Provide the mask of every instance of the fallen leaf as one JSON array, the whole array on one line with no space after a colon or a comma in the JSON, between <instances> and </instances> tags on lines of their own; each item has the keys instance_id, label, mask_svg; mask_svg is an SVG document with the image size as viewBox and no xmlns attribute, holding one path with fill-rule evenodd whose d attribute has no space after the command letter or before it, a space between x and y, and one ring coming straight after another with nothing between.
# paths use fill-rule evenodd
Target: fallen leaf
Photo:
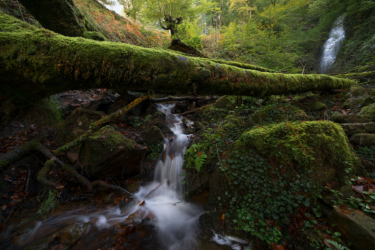
<instances>
[{"instance_id":1,"label":"fallen leaf","mask_svg":"<svg viewBox=\"0 0 375 250\"><path fill-rule=\"evenodd\" d=\"M375 210L375 205L369 205L370 209Z\"/></svg>"},{"instance_id":2,"label":"fallen leaf","mask_svg":"<svg viewBox=\"0 0 375 250\"><path fill-rule=\"evenodd\" d=\"M145 203L145 201L142 201L139 205L139 206L143 206Z\"/></svg>"},{"instance_id":3,"label":"fallen leaf","mask_svg":"<svg viewBox=\"0 0 375 250\"><path fill-rule=\"evenodd\" d=\"M11 181L11 177L9 175L5 175L5 176L4 180L7 181Z\"/></svg>"},{"instance_id":4,"label":"fallen leaf","mask_svg":"<svg viewBox=\"0 0 375 250\"><path fill-rule=\"evenodd\" d=\"M366 191L366 186L364 185L360 185L356 186L352 186L352 189L357 192L360 193L362 193L362 191Z\"/></svg>"},{"instance_id":5,"label":"fallen leaf","mask_svg":"<svg viewBox=\"0 0 375 250\"><path fill-rule=\"evenodd\" d=\"M352 213L346 205L340 205L339 207L341 211L342 212L346 214L351 214Z\"/></svg>"},{"instance_id":6,"label":"fallen leaf","mask_svg":"<svg viewBox=\"0 0 375 250\"><path fill-rule=\"evenodd\" d=\"M4 205L1 207L2 211L3 211L7 209L7 205Z\"/></svg>"},{"instance_id":7,"label":"fallen leaf","mask_svg":"<svg viewBox=\"0 0 375 250\"><path fill-rule=\"evenodd\" d=\"M283 245L278 245L275 243L271 243L271 246L273 250L284 250L285 249Z\"/></svg>"},{"instance_id":8,"label":"fallen leaf","mask_svg":"<svg viewBox=\"0 0 375 250\"><path fill-rule=\"evenodd\" d=\"M201 151L197 153L197 157L200 157L202 155L202 151Z\"/></svg>"},{"instance_id":9,"label":"fallen leaf","mask_svg":"<svg viewBox=\"0 0 375 250\"><path fill-rule=\"evenodd\" d=\"M222 214L220 218L221 221L225 220L225 214Z\"/></svg>"}]
</instances>

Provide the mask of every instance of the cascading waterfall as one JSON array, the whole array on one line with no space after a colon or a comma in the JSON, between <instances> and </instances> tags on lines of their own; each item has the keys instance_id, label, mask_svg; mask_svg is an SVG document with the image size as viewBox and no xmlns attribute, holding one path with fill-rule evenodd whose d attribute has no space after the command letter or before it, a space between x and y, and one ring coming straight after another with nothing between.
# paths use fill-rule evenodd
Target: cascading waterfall
<instances>
[{"instance_id":1,"label":"cascading waterfall","mask_svg":"<svg viewBox=\"0 0 375 250\"><path fill-rule=\"evenodd\" d=\"M180 116L171 114L171 110L175 105L164 105L158 104L158 110L166 114L167 122L174 134L175 135L165 138L164 150L159 159L155 169L155 177L153 182L141 187L138 193L134 194L134 199L124 208L115 207L97 212L93 212L83 215L78 215L80 210L75 210L51 216L45 220L36 222L34 227L26 234L19 238L15 244L8 243L2 246L1 242L15 229L10 228L0 237L0 246L5 247L1 249L22 249L32 241L39 240L47 235L74 223L83 223L94 222L95 229L93 233L86 231L86 243L79 244L68 249L83 249L81 245L91 244L90 249L93 249L95 242L95 236L87 237L90 234L100 235L117 224L125 221L138 223L147 218L150 218L149 223L155 226L160 249L181 250L186 250L195 249L197 244L198 220L199 216L203 213L203 209L195 204L183 201L182 178L182 173L183 157L188 145L190 136L183 134L183 124Z\"/></svg>"},{"instance_id":2,"label":"cascading waterfall","mask_svg":"<svg viewBox=\"0 0 375 250\"><path fill-rule=\"evenodd\" d=\"M324 45L324 48L320 64L320 73L322 74L328 71L332 68L332 66L335 61L340 48L345 38L344 21L345 15L341 15L335 22L333 27L330 32L329 38Z\"/></svg>"}]
</instances>

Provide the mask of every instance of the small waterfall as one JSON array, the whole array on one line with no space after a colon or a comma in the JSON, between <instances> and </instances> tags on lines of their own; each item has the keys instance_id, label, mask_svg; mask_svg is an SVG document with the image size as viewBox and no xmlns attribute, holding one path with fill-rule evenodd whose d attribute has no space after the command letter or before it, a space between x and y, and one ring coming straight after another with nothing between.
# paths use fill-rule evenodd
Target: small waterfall
<instances>
[{"instance_id":1,"label":"small waterfall","mask_svg":"<svg viewBox=\"0 0 375 250\"><path fill-rule=\"evenodd\" d=\"M324 50L321 58L320 67L320 73L322 74L328 71L332 68L332 66L335 61L341 45L345 38L344 22L345 15L341 15L335 22L333 27L330 32L329 38L324 45Z\"/></svg>"}]
</instances>

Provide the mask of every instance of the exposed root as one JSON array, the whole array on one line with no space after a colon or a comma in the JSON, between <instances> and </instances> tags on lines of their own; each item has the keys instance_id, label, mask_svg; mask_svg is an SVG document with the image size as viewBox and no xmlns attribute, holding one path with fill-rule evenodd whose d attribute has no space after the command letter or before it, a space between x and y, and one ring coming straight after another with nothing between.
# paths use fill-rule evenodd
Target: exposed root
<instances>
[{"instance_id":1,"label":"exposed root","mask_svg":"<svg viewBox=\"0 0 375 250\"><path fill-rule=\"evenodd\" d=\"M131 103L125 107L96 122L91 125L88 131L87 131L81 136L77 139L61 147L54 151L52 152L58 155L71 149L82 143L102 125L107 123L116 118L117 118L136 106L144 101L150 97L146 94L145 96L138 98Z\"/></svg>"},{"instance_id":2,"label":"exposed root","mask_svg":"<svg viewBox=\"0 0 375 250\"><path fill-rule=\"evenodd\" d=\"M35 140L32 141L27 143L26 143L23 145L19 147L18 147L11 151L1 156L0 157L0 171L1 171L7 167L12 163L13 163L19 159L27 154L28 152L29 151L35 148L35 147L39 142Z\"/></svg>"},{"instance_id":3,"label":"exposed root","mask_svg":"<svg viewBox=\"0 0 375 250\"><path fill-rule=\"evenodd\" d=\"M100 180L97 180L95 181L90 184L93 189L95 186L99 186L104 188L109 189L120 191L129 194L127 195L133 196L133 194L126 190L118 186L111 185L105 182Z\"/></svg>"},{"instance_id":4,"label":"exposed root","mask_svg":"<svg viewBox=\"0 0 375 250\"><path fill-rule=\"evenodd\" d=\"M40 184L53 188L60 189L64 188L65 187L61 185L57 185L56 183L50 181L46 178L51 169L54 164L54 162L53 160L49 160L45 162L44 166L39 172L37 176L37 179Z\"/></svg>"}]
</instances>

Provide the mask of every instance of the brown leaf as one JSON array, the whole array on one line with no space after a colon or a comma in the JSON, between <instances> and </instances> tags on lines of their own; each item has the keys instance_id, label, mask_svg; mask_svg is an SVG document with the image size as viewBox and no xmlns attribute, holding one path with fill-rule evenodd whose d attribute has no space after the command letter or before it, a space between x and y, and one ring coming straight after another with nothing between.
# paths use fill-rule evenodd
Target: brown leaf
<instances>
[{"instance_id":1,"label":"brown leaf","mask_svg":"<svg viewBox=\"0 0 375 250\"><path fill-rule=\"evenodd\" d=\"M221 221L225 220L225 214L222 214L220 218Z\"/></svg>"},{"instance_id":2,"label":"brown leaf","mask_svg":"<svg viewBox=\"0 0 375 250\"><path fill-rule=\"evenodd\" d=\"M142 201L139 205L139 206L143 206L145 203L145 201Z\"/></svg>"},{"instance_id":3,"label":"brown leaf","mask_svg":"<svg viewBox=\"0 0 375 250\"><path fill-rule=\"evenodd\" d=\"M5 176L4 180L7 181L11 181L11 177L9 175L5 175Z\"/></svg>"},{"instance_id":4,"label":"brown leaf","mask_svg":"<svg viewBox=\"0 0 375 250\"><path fill-rule=\"evenodd\" d=\"M202 151L201 151L197 153L197 157L200 157L202 155Z\"/></svg>"},{"instance_id":5,"label":"brown leaf","mask_svg":"<svg viewBox=\"0 0 375 250\"><path fill-rule=\"evenodd\" d=\"M12 201L13 200L17 200L19 198L18 194L13 194L15 195L11 196Z\"/></svg>"},{"instance_id":6,"label":"brown leaf","mask_svg":"<svg viewBox=\"0 0 375 250\"><path fill-rule=\"evenodd\" d=\"M370 209L375 210L375 205L369 205Z\"/></svg>"},{"instance_id":7,"label":"brown leaf","mask_svg":"<svg viewBox=\"0 0 375 250\"><path fill-rule=\"evenodd\" d=\"M346 205L340 205L339 207L341 211L342 212L346 214L351 214L352 213Z\"/></svg>"},{"instance_id":8,"label":"brown leaf","mask_svg":"<svg viewBox=\"0 0 375 250\"><path fill-rule=\"evenodd\" d=\"M271 246L273 250L284 250L285 249L283 245L278 245L275 243L271 243Z\"/></svg>"},{"instance_id":9,"label":"brown leaf","mask_svg":"<svg viewBox=\"0 0 375 250\"><path fill-rule=\"evenodd\" d=\"M3 211L7 209L7 205L4 205L1 207L2 211Z\"/></svg>"}]
</instances>

